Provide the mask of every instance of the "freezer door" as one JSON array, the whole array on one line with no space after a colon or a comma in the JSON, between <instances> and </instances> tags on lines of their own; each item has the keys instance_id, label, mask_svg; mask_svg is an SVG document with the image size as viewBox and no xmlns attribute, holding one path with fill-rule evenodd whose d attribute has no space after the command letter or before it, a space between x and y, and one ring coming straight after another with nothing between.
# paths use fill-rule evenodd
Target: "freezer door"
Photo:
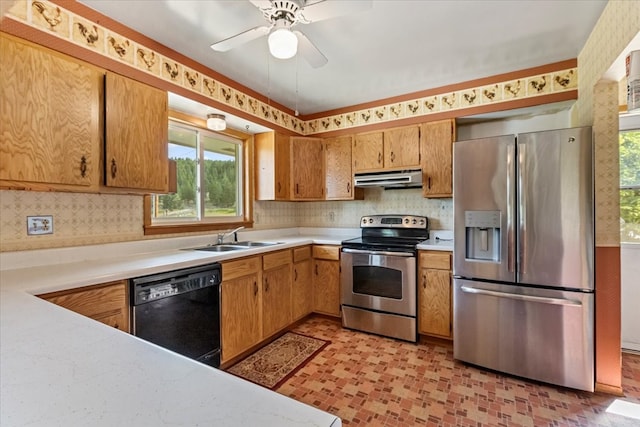
<instances>
[{"instance_id":1,"label":"freezer door","mask_svg":"<svg viewBox=\"0 0 640 427\"><path fill-rule=\"evenodd\" d=\"M454 358L490 369L545 382L588 391L594 391L594 348L593 339L594 293L570 292L497 284L456 279L454 283Z\"/></svg>"},{"instance_id":2,"label":"freezer door","mask_svg":"<svg viewBox=\"0 0 640 427\"><path fill-rule=\"evenodd\" d=\"M463 141L454 143L454 275L469 278L478 278L496 281L515 282L515 276L515 161L515 135Z\"/></svg>"},{"instance_id":3,"label":"freezer door","mask_svg":"<svg viewBox=\"0 0 640 427\"><path fill-rule=\"evenodd\" d=\"M594 290L593 260L594 246L594 229L592 145L592 132L590 127L584 127L518 135L517 143L518 157L518 202L519 210L517 242L518 282L522 284L533 284L589 290Z\"/></svg>"}]
</instances>

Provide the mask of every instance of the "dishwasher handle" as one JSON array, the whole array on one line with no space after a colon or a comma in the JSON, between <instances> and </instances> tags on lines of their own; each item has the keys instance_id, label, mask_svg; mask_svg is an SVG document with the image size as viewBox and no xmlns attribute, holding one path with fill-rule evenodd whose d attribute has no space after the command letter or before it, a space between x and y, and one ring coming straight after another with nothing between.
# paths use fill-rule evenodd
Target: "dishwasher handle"
<instances>
[{"instance_id":1,"label":"dishwasher handle","mask_svg":"<svg viewBox=\"0 0 640 427\"><path fill-rule=\"evenodd\" d=\"M476 288L467 286L463 286L460 288L463 292L474 294L492 296L501 298L505 298L527 302L533 302L547 304L571 306L581 306L582 304L580 301L567 299L535 296L518 294L508 293Z\"/></svg>"}]
</instances>

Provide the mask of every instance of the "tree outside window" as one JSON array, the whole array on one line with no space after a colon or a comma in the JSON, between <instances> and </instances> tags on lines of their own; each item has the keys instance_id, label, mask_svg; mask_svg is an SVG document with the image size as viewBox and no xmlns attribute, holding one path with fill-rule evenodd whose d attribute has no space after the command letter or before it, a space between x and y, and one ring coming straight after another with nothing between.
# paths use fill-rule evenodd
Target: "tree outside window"
<instances>
[{"instance_id":1,"label":"tree outside window","mask_svg":"<svg viewBox=\"0 0 640 427\"><path fill-rule=\"evenodd\" d=\"M620 153L620 211L621 233L621 242L626 243L640 243L640 130L628 130L619 133Z\"/></svg>"}]
</instances>

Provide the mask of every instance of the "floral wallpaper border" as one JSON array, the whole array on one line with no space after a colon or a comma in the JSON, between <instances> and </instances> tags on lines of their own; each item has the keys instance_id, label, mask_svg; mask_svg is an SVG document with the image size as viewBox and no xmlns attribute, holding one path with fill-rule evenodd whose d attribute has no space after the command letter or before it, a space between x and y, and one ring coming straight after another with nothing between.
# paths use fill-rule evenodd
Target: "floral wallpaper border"
<instances>
[{"instance_id":1,"label":"floral wallpaper border","mask_svg":"<svg viewBox=\"0 0 640 427\"><path fill-rule=\"evenodd\" d=\"M195 70L136 42L46 0L20 0L8 12L11 17L28 25L133 67L238 110L244 111L250 115L303 135L353 128L383 122L392 122L397 120L443 112L540 96L578 89L577 67L502 82L494 84L438 94L416 99L304 121Z\"/></svg>"}]
</instances>

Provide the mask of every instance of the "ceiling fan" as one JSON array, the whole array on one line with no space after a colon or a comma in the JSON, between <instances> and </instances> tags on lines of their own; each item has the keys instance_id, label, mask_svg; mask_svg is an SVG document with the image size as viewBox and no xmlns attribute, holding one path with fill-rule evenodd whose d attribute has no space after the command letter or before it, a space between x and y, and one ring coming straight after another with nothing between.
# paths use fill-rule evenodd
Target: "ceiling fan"
<instances>
[{"instance_id":1,"label":"ceiling fan","mask_svg":"<svg viewBox=\"0 0 640 427\"><path fill-rule=\"evenodd\" d=\"M327 64L327 59L313 43L303 33L292 28L298 24L308 24L364 10L371 7L371 0L346 1L310 0L248 0L260 10L269 24L253 28L212 44L211 48L216 51L224 52L260 37L268 35L269 50L274 57L281 59L287 59L292 57L299 51L314 69Z\"/></svg>"}]
</instances>

